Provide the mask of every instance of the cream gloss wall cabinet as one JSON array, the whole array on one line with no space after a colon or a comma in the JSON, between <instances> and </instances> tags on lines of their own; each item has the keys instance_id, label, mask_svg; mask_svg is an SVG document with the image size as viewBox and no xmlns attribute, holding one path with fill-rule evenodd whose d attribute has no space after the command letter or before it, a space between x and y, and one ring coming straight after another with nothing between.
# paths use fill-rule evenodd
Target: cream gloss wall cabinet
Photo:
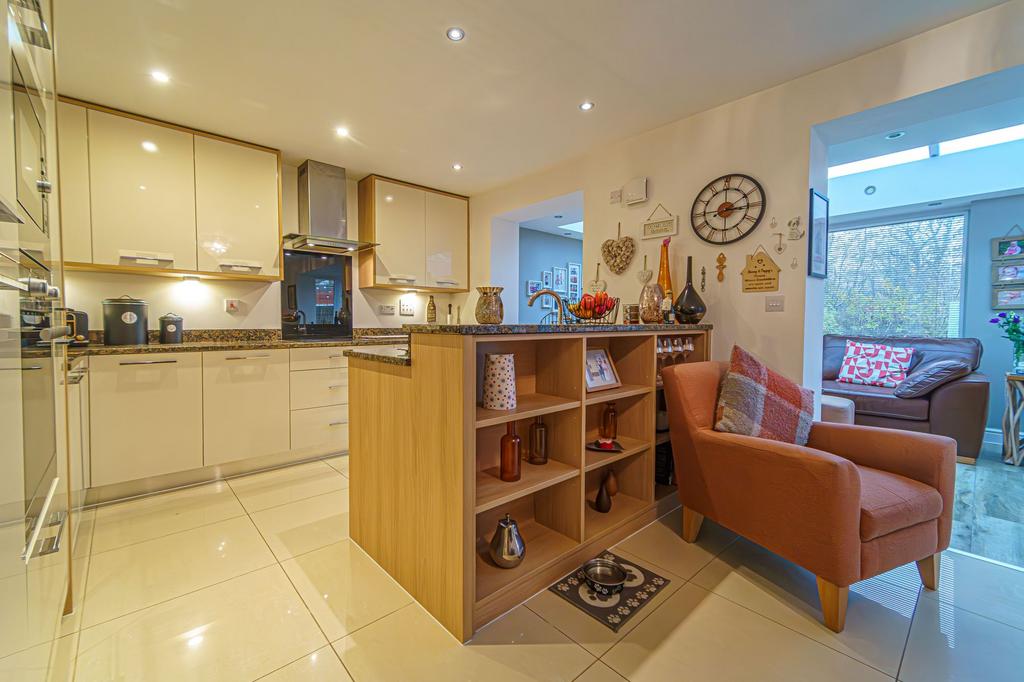
<instances>
[{"instance_id":1,"label":"cream gloss wall cabinet","mask_svg":"<svg viewBox=\"0 0 1024 682\"><path fill-rule=\"evenodd\" d=\"M90 359L90 375L91 463L91 485L98 486L161 475L203 466L203 379L201 353L156 353L151 354L99 356Z\"/></svg>"},{"instance_id":2,"label":"cream gloss wall cabinet","mask_svg":"<svg viewBox=\"0 0 1024 682\"><path fill-rule=\"evenodd\" d=\"M61 214L64 260L88 263L93 262L92 241L88 127L87 109L64 102L59 102L57 123L59 140L58 153L60 182Z\"/></svg>"},{"instance_id":3,"label":"cream gloss wall cabinet","mask_svg":"<svg viewBox=\"0 0 1024 682\"><path fill-rule=\"evenodd\" d=\"M290 414L291 438L290 442L292 450L342 451L348 449L349 420L348 407L348 361L343 355L344 348L291 349L291 406Z\"/></svg>"},{"instance_id":4,"label":"cream gloss wall cabinet","mask_svg":"<svg viewBox=\"0 0 1024 682\"><path fill-rule=\"evenodd\" d=\"M207 466L254 457L289 451L289 351L285 349L262 349L203 353L203 465Z\"/></svg>"},{"instance_id":5,"label":"cream gloss wall cabinet","mask_svg":"<svg viewBox=\"0 0 1024 682\"><path fill-rule=\"evenodd\" d=\"M359 254L360 286L368 288L428 291L468 291L468 253L469 243L468 220L468 198L403 182L370 175L359 182L360 239L379 245Z\"/></svg>"},{"instance_id":6,"label":"cream gloss wall cabinet","mask_svg":"<svg viewBox=\"0 0 1024 682\"><path fill-rule=\"evenodd\" d=\"M183 131L95 110L87 110L88 123L93 255L93 263L117 266L150 266L166 269L193 271L197 270L195 219L195 179L192 134Z\"/></svg>"}]
</instances>

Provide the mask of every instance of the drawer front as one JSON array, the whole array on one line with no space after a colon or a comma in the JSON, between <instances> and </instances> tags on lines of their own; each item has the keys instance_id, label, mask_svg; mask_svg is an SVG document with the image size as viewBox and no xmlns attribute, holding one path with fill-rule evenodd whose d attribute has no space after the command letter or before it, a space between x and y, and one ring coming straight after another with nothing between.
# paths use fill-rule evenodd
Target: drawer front
<instances>
[{"instance_id":1,"label":"drawer front","mask_svg":"<svg viewBox=\"0 0 1024 682\"><path fill-rule=\"evenodd\" d=\"M294 348L290 349L291 370L309 370L348 367L348 360L342 353L348 349L345 347L319 347L315 348Z\"/></svg>"},{"instance_id":2,"label":"drawer front","mask_svg":"<svg viewBox=\"0 0 1024 682\"><path fill-rule=\"evenodd\" d=\"M291 412L291 450L307 448L326 451L348 451L349 428L348 417L348 405L335 406L295 410Z\"/></svg>"},{"instance_id":3,"label":"drawer front","mask_svg":"<svg viewBox=\"0 0 1024 682\"><path fill-rule=\"evenodd\" d=\"M348 404L348 369L344 368L292 371L290 375L291 395L291 405L292 410Z\"/></svg>"}]
</instances>

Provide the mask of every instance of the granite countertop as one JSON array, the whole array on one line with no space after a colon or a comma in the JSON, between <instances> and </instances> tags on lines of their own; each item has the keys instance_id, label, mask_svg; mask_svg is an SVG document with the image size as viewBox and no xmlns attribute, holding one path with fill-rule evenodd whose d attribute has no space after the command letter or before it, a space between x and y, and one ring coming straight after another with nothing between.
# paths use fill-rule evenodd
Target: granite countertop
<instances>
[{"instance_id":1,"label":"granite countertop","mask_svg":"<svg viewBox=\"0 0 1024 682\"><path fill-rule=\"evenodd\" d=\"M343 352L344 355L351 358L365 359L390 364L407 366L411 366L411 358L409 352L409 346L394 346L362 347L356 350L347 350Z\"/></svg>"},{"instance_id":2,"label":"granite countertop","mask_svg":"<svg viewBox=\"0 0 1024 682\"><path fill-rule=\"evenodd\" d=\"M401 328L408 333L473 335L532 334L635 332L671 332L704 331L712 330L712 324L639 324L635 325L615 324L546 324L482 325L478 324L468 325L442 325L406 324Z\"/></svg>"},{"instance_id":3,"label":"granite countertop","mask_svg":"<svg viewBox=\"0 0 1024 682\"><path fill-rule=\"evenodd\" d=\"M213 340L184 342L180 344L166 344L154 343L142 345L133 345L111 346L95 343L85 346L68 348L68 357L126 354L166 353L216 351L304 348L350 346L365 346L394 345L398 342L396 338L369 336L362 336L349 339L301 340L271 339L232 340Z\"/></svg>"}]
</instances>

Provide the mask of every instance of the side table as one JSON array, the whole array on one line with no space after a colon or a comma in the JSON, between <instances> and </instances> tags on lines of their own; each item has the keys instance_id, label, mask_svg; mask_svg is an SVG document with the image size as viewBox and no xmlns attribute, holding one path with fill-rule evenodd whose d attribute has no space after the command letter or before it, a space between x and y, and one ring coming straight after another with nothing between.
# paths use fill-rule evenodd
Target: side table
<instances>
[{"instance_id":1,"label":"side table","mask_svg":"<svg viewBox=\"0 0 1024 682\"><path fill-rule=\"evenodd\" d=\"M1006 403L1002 422L1003 448L1002 458L1005 463L1021 466L1024 461L1024 445L1020 437L1022 415L1024 417L1024 374L1007 373L1006 377L1005 398Z\"/></svg>"}]
</instances>

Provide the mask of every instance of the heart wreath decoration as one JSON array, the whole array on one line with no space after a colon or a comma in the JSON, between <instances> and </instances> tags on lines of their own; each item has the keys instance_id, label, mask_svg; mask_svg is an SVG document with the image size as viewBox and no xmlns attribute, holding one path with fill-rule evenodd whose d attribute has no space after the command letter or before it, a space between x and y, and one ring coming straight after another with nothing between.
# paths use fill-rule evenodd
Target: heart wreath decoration
<instances>
[{"instance_id":1,"label":"heart wreath decoration","mask_svg":"<svg viewBox=\"0 0 1024 682\"><path fill-rule=\"evenodd\" d=\"M608 239L603 242L601 248L602 256L606 265L615 275L620 275L628 269L636 252L636 241L630 236L621 237L621 223L618 223L618 239Z\"/></svg>"}]
</instances>

